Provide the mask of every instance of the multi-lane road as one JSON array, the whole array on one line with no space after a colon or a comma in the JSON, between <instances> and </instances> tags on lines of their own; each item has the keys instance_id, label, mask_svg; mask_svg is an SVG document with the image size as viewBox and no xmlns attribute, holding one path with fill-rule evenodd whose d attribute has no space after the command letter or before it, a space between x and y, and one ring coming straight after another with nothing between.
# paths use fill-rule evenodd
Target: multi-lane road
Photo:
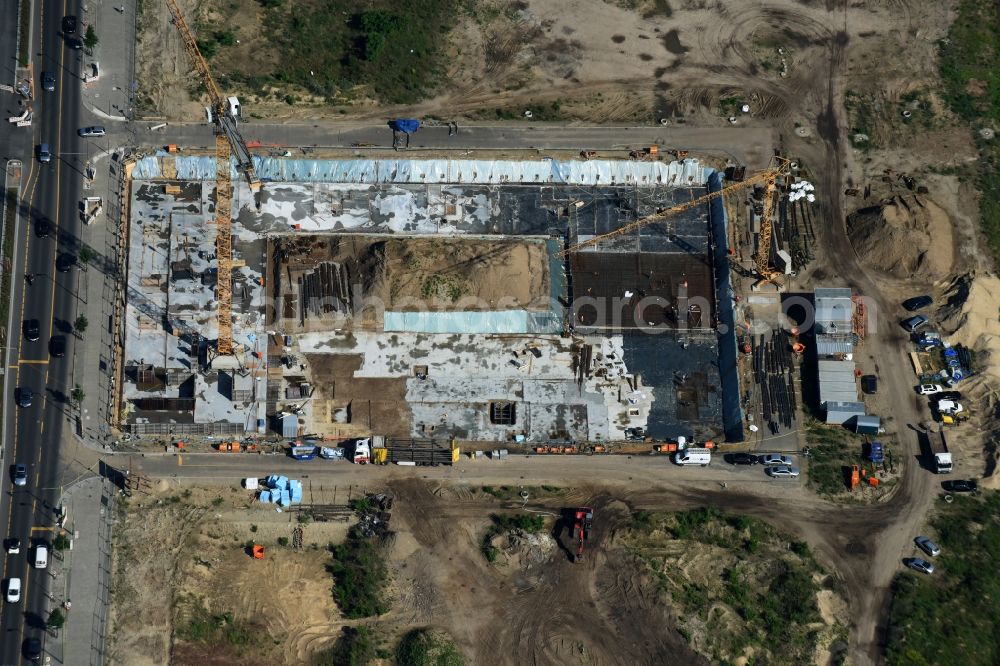
<instances>
[{"instance_id":1,"label":"multi-lane road","mask_svg":"<svg viewBox=\"0 0 1000 666\"><path fill-rule=\"evenodd\" d=\"M14 236L13 289L6 353L4 460L7 475L0 515L4 539L20 538L20 554L5 555L2 579L22 578L22 601L3 604L0 664L20 663L25 640L35 637L45 640L44 625L52 605L48 595L49 571L30 566L35 544L52 542L60 486L58 448L66 423L74 340L69 328L76 316L76 297L73 291L72 272L57 272L55 265L59 253L78 253L81 222L76 208L82 191L82 139L76 137L81 115L81 51L69 49L60 30L63 15L79 15L79 3L65 0L47 0L34 4L31 38L34 73L34 121L30 130L4 126L6 154L23 160L21 204ZM27 485L18 488L11 482L11 467L17 463L28 466ZM35 394L31 407L14 407L14 395L25 387ZM50 341L61 335L67 344L63 357L50 354ZM38 339L32 342L24 334L24 321L39 321ZM50 70L55 76L55 91L42 90L41 72ZM53 158L44 164L37 159L37 144L48 143ZM6 3L4 17L15 16Z\"/></svg>"}]
</instances>

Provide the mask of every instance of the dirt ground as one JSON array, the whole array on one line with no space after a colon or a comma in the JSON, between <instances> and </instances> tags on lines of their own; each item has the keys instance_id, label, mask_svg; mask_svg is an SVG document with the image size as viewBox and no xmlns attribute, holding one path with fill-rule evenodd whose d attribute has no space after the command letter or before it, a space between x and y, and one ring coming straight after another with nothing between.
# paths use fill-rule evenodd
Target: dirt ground
<instances>
[{"instance_id":1,"label":"dirt ground","mask_svg":"<svg viewBox=\"0 0 1000 666\"><path fill-rule=\"evenodd\" d=\"M324 546L343 539L348 528L345 522L311 523L303 527L303 549L278 546L278 537L292 538L292 530L298 526L294 513L276 512L273 505L250 505L250 492L239 489L181 489L164 481L151 495L136 496L117 526L114 560L115 581L111 618L110 664L232 664L299 663L337 635L335 623L339 616L331 595L331 580L324 567L330 561ZM213 614L232 613L237 621L275 640L256 643L249 654L227 645L189 643L177 639L174 630L190 616L191 604L200 602ZM265 546L265 560L253 560L244 550L248 540ZM314 501L334 501L332 489L314 489ZM346 501L348 489L340 489L340 501Z\"/></svg>"},{"instance_id":2,"label":"dirt ground","mask_svg":"<svg viewBox=\"0 0 1000 666\"><path fill-rule=\"evenodd\" d=\"M470 664L605 664L710 663L691 648L676 628L678 619L625 530L635 508L667 510L712 504L731 511L747 503L752 514L771 504L721 492L708 497L685 491L627 493L614 500L606 489L531 488L527 503L463 484L448 486L408 478L389 483L395 499L391 522L396 538L389 553L391 606L388 613L370 622L387 647L413 627L430 627L446 631ZM304 526L304 549L277 546L278 536L290 537L297 524L291 513L276 513L273 506L249 506L247 490L181 488L163 481L152 495L135 498L118 527L112 624L112 663L142 664L305 663L330 646L344 627L357 622L344 620L333 601L324 545L344 539L347 523L311 523ZM183 639L183 631L195 599L214 614L233 613L235 624L251 627L261 637L250 650L229 644L209 644ZM501 555L493 566L484 559L480 545L493 512L535 511L547 519L545 531L516 545L500 541ZM682 579L711 584L712 573L725 568L725 552L693 542L671 542L671 553L661 553L671 565L672 586ZM583 562L572 562L575 546L565 509L583 505L595 507L595 523ZM836 586L816 599L828 629L845 623L845 605ZM791 534L822 511L815 501L805 503L780 525ZM345 502L348 489L313 488L313 502ZM249 539L266 546L265 560L253 560L243 550ZM815 661L821 664L829 644L822 645Z\"/></svg>"}]
</instances>

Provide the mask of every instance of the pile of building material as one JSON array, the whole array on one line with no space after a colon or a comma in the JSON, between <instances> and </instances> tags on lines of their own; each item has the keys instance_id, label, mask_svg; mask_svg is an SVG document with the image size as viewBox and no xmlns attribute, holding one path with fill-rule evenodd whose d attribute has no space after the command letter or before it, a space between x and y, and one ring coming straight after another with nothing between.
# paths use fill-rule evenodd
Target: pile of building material
<instances>
[{"instance_id":1,"label":"pile of building material","mask_svg":"<svg viewBox=\"0 0 1000 666\"><path fill-rule=\"evenodd\" d=\"M268 488L259 492L258 499L263 504L273 503L285 507L295 504L300 504L302 500L302 485L301 481L278 475L269 475L264 480L264 485Z\"/></svg>"}]
</instances>

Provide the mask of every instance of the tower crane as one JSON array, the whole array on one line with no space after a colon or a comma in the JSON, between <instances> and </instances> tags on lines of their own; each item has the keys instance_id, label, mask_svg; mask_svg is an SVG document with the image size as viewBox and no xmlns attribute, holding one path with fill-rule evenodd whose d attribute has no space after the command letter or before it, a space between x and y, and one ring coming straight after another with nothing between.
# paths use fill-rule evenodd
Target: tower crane
<instances>
[{"instance_id":1,"label":"tower crane","mask_svg":"<svg viewBox=\"0 0 1000 666\"><path fill-rule=\"evenodd\" d=\"M232 184L230 174L230 159L235 153L237 168L246 178L252 192L260 191L261 183L255 171L249 150L237 127L237 119L228 107L227 103L212 76L205 58L201 54L194 36L184 19L176 0L166 0L174 24L180 33L185 49L207 90L211 101L212 119L216 140L216 234L218 317L218 336L216 350L218 356L229 356L233 355L232 312L232 260L231 215Z\"/></svg>"},{"instance_id":2,"label":"tower crane","mask_svg":"<svg viewBox=\"0 0 1000 666\"><path fill-rule=\"evenodd\" d=\"M731 193L760 184L764 185L764 198L758 247L755 256L756 270L764 280L770 277L769 263L772 233L771 211L774 204L777 178L787 172L790 161L784 158L775 156L767 168L746 178L740 182L729 185L718 190L636 220L615 230L572 245L557 253L556 256L565 256L595 245L605 240L624 235L649 224L665 219L683 211L702 205Z\"/></svg>"}]
</instances>

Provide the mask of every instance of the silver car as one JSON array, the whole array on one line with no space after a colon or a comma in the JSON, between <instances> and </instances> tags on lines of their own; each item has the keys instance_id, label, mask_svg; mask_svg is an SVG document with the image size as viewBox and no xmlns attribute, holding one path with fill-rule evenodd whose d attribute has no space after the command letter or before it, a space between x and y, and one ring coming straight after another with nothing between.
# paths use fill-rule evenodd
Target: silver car
<instances>
[{"instance_id":1,"label":"silver car","mask_svg":"<svg viewBox=\"0 0 1000 666\"><path fill-rule=\"evenodd\" d=\"M919 536L914 539L915 545L931 557L937 557L941 552L940 546L938 546L926 536Z\"/></svg>"},{"instance_id":2,"label":"silver car","mask_svg":"<svg viewBox=\"0 0 1000 666\"><path fill-rule=\"evenodd\" d=\"M791 466L793 463L792 457L786 455L774 453L761 455L760 460L761 464L766 465L780 465Z\"/></svg>"},{"instance_id":3,"label":"silver car","mask_svg":"<svg viewBox=\"0 0 1000 666\"><path fill-rule=\"evenodd\" d=\"M774 478L795 478L799 476L800 472L799 468L793 466L783 465L774 466L765 468L765 473Z\"/></svg>"},{"instance_id":4,"label":"silver car","mask_svg":"<svg viewBox=\"0 0 1000 666\"><path fill-rule=\"evenodd\" d=\"M917 571L927 574L934 574L934 565L921 558L905 558L903 561L906 566Z\"/></svg>"},{"instance_id":5,"label":"silver car","mask_svg":"<svg viewBox=\"0 0 1000 666\"><path fill-rule=\"evenodd\" d=\"M92 126L78 129L78 135L81 137L96 137L105 136L106 132L105 128L101 126Z\"/></svg>"}]
</instances>

